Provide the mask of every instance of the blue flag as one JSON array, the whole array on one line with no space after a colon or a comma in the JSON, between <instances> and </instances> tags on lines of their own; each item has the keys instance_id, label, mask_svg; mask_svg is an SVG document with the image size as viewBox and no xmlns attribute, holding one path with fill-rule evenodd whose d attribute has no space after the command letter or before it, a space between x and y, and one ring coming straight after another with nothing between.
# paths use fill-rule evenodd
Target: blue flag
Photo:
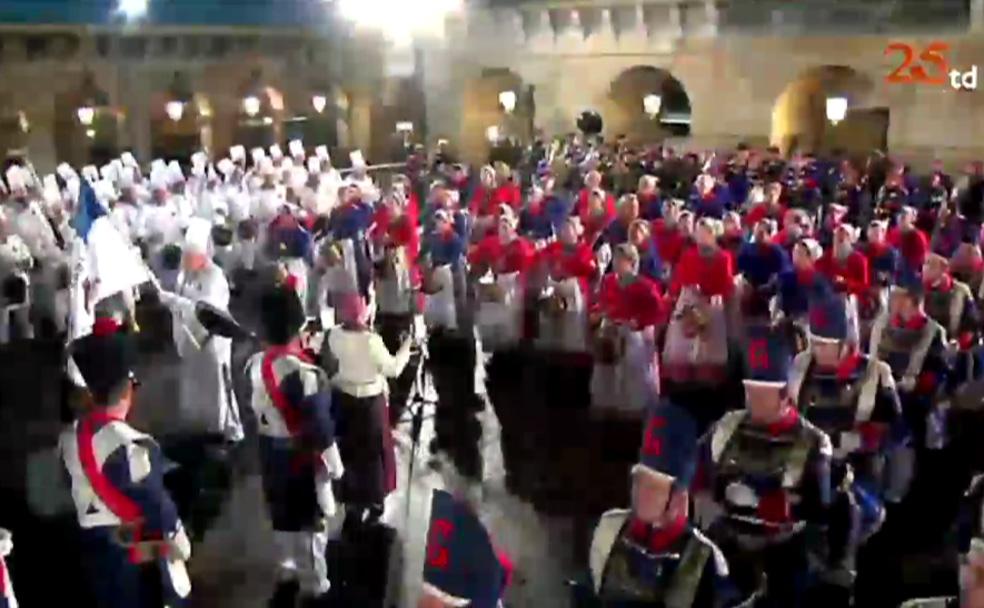
<instances>
[{"instance_id":1,"label":"blue flag","mask_svg":"<svg viewBox=\"0 0 984 608\"><path fill-rule=\"evenodd\" d=\"M72 221L72 226L84 242L88 243L88 235L94 222L101 217L107 215L107 211L97 199L95 192L91 185L88 181L83 179L81 183L78 203L75 214Z\"/></svg>"}]
</instances>

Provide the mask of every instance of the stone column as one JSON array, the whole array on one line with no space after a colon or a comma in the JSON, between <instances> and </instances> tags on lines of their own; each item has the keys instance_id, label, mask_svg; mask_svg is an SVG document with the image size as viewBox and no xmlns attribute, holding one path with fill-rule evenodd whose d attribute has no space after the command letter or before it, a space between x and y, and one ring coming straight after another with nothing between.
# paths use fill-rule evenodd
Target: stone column
<instances>
[{"instance_id":1,"label":"stone column","mask_svg":"<svg viewBox=\"0 0 984 608\"><path fill-rule=\"evenodd\" d=\"M148 164L152 160L152 140L150 106L151 98L152 78L136 66L123 64L119 68L119 95L117 99L125 105L126 113L126 121L125 128L121 136L120 146L130 150L141 164Z\"/></svg>"},{"instance_id":2,"label":"stone column","mask_svg":"<svg viewBox=\"0 0 984 608\"><path fill-rule=\"evenodd\" d=\"M984 32L984 0L971 0L970 8L971 30L974 32Z\"/></svg>"}]
</instances>

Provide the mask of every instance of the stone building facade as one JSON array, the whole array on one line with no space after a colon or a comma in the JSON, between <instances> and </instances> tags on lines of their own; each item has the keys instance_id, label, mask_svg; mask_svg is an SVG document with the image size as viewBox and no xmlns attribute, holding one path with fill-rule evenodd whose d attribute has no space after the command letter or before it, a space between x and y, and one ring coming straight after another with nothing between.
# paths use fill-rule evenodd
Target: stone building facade
<instances>
[{"instance_id":1,"label":"stone building facade","mask_svg":"<svg viewBox=\"0 0 984 608\"><path fill-rule=\"evenodd\" d=\"M549 135L573 131L578 113L590 108L603 114L606 135L626 134L644 140L671 138L686 147L730 146L739 141L813 150L843 147L857 152L880 146L916 161L936 157L952 162L984 155L984 82L978 91L955 91L950 86L885 82L903 58L885 47L897 41L911 45L917 57L932 42L945 42L948 66L962 71L984 62L984 0L804 0L794 3L774 0L488 0L449 18L445 37L417 40L413 49L396 50L378 35L356 30L330 16L317 23L279 23L275 26L175 24L68 23L60 25L21 23L0 24L0 149L27 151L42 171L60 161L93 162L121 150L131 149L142 162L201 146L221 155L232 143L271 143L299 136L311 143L366 150L371 160L386 160L400 145L396 123L412 123L416 140L450 139L466 160L481 161L488 152L490 131L526 138L539 128ZM80 124L76 110L92 86L107 97L92 126ZM178 122L164 111L180 80L194 102ZM831 95L849 99L849 112L838 125L826 121L824 103ZM642 99L648 94L662 94L663 108L657 116L645 114ZM262 110L254 116L244 114L243 97L255 95L263 98ZM516 108L506 113L498 100L504 90L516 93ZM311 99L325 96L325 108L317 113Z\"/></svg>"}]
</instances>

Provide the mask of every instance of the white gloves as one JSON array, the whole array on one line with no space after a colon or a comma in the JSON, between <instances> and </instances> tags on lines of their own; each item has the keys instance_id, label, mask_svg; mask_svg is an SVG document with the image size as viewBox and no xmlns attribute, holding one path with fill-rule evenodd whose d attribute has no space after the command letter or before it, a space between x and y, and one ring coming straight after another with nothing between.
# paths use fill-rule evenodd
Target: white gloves
<instances>
[{"instance_id":1,"label":"white gloves","mask_svg":"<svg viewBox=\"0 0 984 608\"><path fill-rule=\"evenodd\" d=\"M170 545L174 553L175 557L183 561L188 561L191 557L191 544L181 522L179 520L177 529L170 540Z\"/></svg>"},{"instance_id":2,"label":"white gloves","mask_svg":"<svg viewBox=\"0 0 984 608\"><path fill-rule=\"evenodd\" d=\"M344 474L344 468L336 443L322 453L321 458L324 467L319 468L315 481L315 487L318 504L326 518L333 518L337 511L337 504L333 495L332 480L340 479Z\"/></svg>"}]
</instances>

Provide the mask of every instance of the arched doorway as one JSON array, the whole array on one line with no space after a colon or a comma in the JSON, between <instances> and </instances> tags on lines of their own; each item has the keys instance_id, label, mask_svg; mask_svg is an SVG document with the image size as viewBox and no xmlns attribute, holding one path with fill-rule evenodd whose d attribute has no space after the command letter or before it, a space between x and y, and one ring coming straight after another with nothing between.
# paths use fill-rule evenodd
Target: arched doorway
<instances>
[{"instance_id":1,"label":"arched doorway","mask_svg":"<svg viewBox=\"0 0 984 608\"><path fill-rule=\"evenodd\" d=\"M119 139L123 112L112 105L93 75L89 73L83 76L81 85L56 95L54 124L56 153L59 161L79 166L90 164L101 166L120 156Z\"/></svg>"},{"instance_id":2,"label":"arched doorway","mask_svg":"<svg viewBox=\"0 0 984 608\"><path fill-rule=\"evenodd\" d=\"M669 137L684 137L690 135L692 114L690 99L681 82L668 71L650 66L637 66L628 69L619 74L611 85L609 95L602 110L606 133L610 136L624 135L630 143L640 144L659 142Z\"/></svg>"},{"instance_id":3,"label":"arched doorway","mask_svg":"<svg viewBox=\"0 0 984 608\"><path fill-rule=\"evenodd\" d=\"M484 70L480 76L466 83L463 96L460 152L464 159L473 162L486 162L491 157L516 164L512 157L517 149L521 149L531 138L535 117L535 109L533 101L533 87L525 85L521 77L506 68L490 68Z\"/></svg>"},{"instance_id":4,"label":"arched doorway","mask_svg":"<svg viewBox=\"0 0 984 608\"><path fill-rule=\"evenodd\" d=\"M874 107L872 100L873 83L867 76L847 66L820 66L806 71L788 85L778 98L773 108L771 142L787 154L798 152L823 153L838 149L851 153L865 154L875 149L886 150L890 111L885 107ZM828 119L828 100L846 100L847 110L843 118L834 122Z\"/></svg>"},{"instance_id":5,"label":"arched doorway","mask_svg":"<svg viewBox=\"0 0 984 608\"><path fill-rule=\"evenodd\" d=\"M195 94L185 103L180 113L168 112L168 104L174 102L170 94L165 92L156 94L152 98L150 108L152 143L152 156L156 158L186 162L189 157L196 152L210 147L211 119L212 113L210 101L201 94Z\"/></svg>"},{"instance_id":6,"label":"arched doorway","mask_svg":"<svg viewBox=\"0 0 984 608\"><path fill-rule=\"evenodd\" d=\"M291 116L284 119L283 132L284 143L297 139L301 140L309 148L323 145L334 151L348 145L350 117L349 107L349 95L337 86L332 85L318 88L291 96Z\"/></svg>"},{"instance_id":7,"label":"arched doorway","mask_svg":"<svg viewBox=\"0 0 984 608\"><path fill-rule=\"evenodd\" d=\"M285 100L282 92L264 81L261 71L255 69L248 80L240 89L235 118L236 122L233 140L235 144L243 145L247 150L258 147L267 148L282 141L282 130L285 111Z\"/></svg>"}]
</instances>

